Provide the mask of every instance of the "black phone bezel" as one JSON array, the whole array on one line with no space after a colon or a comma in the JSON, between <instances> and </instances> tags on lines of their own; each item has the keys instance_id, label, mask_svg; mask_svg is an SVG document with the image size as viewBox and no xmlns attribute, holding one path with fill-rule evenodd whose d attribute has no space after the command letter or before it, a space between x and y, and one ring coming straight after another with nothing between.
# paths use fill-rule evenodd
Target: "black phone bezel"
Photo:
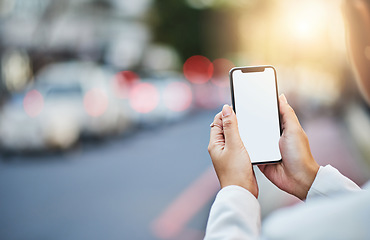
<instances>
[{"instance_id":1,"label":"black phone bezel","mask_svg":"<svg viewBox=\"0 0 370 240\"><path fill-rule=\"evenodd\" d=\"M232 68L229 72L230 86L231 91L232 105L235 113L236 113L235 98L234 94L233 73L236 70L240 70L244 73L249 72L261 72L265 71L266 68L272 68L274 71L275 81L276 91L276 95L278 111L278 118L280 130L280 137L282 134L281 118L280 113L280 106L278 97L278 93L277 74L276 70L273 66L269 65L263 65L261 66L254 66L236 67ZM269 160L257 162L252 163L252 165L256 165L271 164L282 162L282 158L278 160Z\"/></svg>"}]
</instances>

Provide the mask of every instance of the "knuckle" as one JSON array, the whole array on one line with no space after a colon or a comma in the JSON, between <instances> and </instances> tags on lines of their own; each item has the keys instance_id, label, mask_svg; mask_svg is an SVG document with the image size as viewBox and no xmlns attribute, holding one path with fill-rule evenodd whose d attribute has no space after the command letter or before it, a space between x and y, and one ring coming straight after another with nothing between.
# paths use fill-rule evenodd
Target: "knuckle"
<instances>
[{"instance_id":1,"label":"knuckle","mask_svg":"<svg viewBox=\"0 0 370 240\"><path fill-rule=\"evenodd\" d=\"M233 121L230 119L224 119L223 122L223 127L226 128L231 128L233 124Z\"/></svg>"},{"instance_id":2,"label":"knuckle","mask_svg":"<svg viewBox=\"0 0 370 240\"><path fill-rule=\"evenodd\" d=\"M295 115L295 111L294 110L289 104L288 107L289 111Z\"/></svg>"},{"instance_id":3,"label":"knuckle","mask_svg":"<svg viewBox=\"0 0 370 240\"><path fill-rule=\"evenodd\" d=\"M208 152L211 153L212 152L214 148L213 144L210 143L208 146Z\"/></svg>"},{"instance_id":4,"label":"knuckle","mask_svg":"<svg viewBox=\"0 0 370 240\"><path fill-rule=\"evenodd\" d=\"M220 119L221 112L219 112L219 113L215 115L214 120L214 122Z\"/></svg>"}]
</instances>

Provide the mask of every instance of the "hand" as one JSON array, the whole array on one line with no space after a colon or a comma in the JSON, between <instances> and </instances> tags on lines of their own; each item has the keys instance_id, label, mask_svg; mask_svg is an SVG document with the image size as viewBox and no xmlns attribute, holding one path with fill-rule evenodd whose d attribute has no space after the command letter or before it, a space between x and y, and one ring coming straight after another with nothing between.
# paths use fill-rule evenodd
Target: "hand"
<instances>
[{"instance_id":1,"label":"hand","mask_svg":"<svg viewBox=\"0 0 370 240\"><path fill-rule=\"evenodd\" d=\"M294 195L302 200L306 198L308 192L315 178L319 168L319 166L314 159L311 153L308 139L298 120L293 110L288 103L284 95L279 96L280 111L283 133L279 141L279 146L282 157L282 162L275 164L259 165L260 169L269 180L282 190Z\"/></svg>"},{"instance_id":2,"label":"hand","mask_svg":"<svg viewBox=\"0 0 370 240\"><path fill-rule=\"evenodd\" d=\"M237 121L235 113L230 106L225 105L220 113L215 116L214 121L211 125L210 140L208 150L222 188L229 185L237 185L249 190L257 199L258 195L258 187L250 159L239 134Z\"/></svg>"}]
</instances>

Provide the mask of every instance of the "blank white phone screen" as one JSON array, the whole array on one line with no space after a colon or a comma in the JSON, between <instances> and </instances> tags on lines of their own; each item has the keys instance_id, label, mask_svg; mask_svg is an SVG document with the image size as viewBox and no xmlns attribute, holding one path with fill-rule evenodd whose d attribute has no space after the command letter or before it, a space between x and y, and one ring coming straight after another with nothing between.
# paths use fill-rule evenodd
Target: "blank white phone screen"
<instances>
[{"instance_id":1,"label":"blank white phone screen","mask_svg":"<svg viewBox=\"0 0 370 240\"><path fill-rule=\"evenodd\" d=\"M241 138L250 156L252 163L260 163L272 161L277 161L281 159L281 155L279 149L280 132L276 86L274 69L270 67L266 67L262 72L243 72L239 69L233 70L232 75L234 94L234 101L239 130Z\"/></svg>"}]
</instances>

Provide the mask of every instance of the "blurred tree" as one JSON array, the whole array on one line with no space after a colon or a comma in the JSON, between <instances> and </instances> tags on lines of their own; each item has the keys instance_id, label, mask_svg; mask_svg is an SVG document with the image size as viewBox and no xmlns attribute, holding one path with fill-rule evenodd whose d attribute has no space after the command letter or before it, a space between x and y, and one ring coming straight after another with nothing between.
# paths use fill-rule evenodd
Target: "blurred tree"
<instances>
[{"instance_id":1,"label":"blurred tree","mask_svg":"<svg viewBox=\"0 0 370 240\"><path fill-rule=\"evenodd\" d=\"M184 60L193 55L200 54L205 55L204 50L202 47L202 25L204 10L201 10L190 8L184 0L179 1L165 0L158 0L154 2L153 8L154 10L153 19L154 41L171 45L178 51L182 60Z\"/></svg>"}]
</instances>

